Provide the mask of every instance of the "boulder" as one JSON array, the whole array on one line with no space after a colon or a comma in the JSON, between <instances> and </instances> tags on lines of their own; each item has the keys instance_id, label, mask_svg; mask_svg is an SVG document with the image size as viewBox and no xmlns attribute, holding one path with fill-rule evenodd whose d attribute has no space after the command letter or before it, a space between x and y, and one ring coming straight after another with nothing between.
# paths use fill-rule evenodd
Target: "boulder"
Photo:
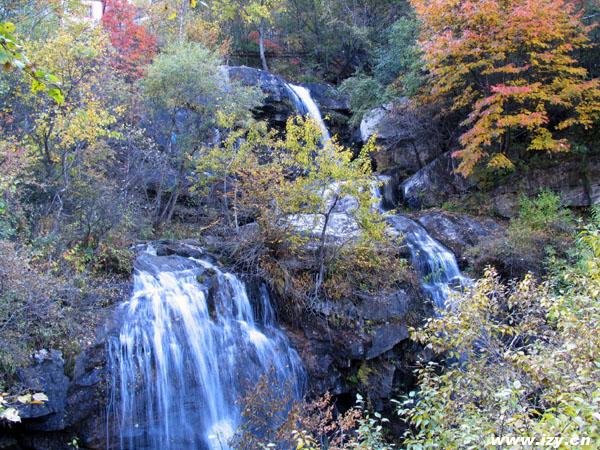
<instances>
[{"instance_id":1,"label":"boulder","mask_svg":"<svg viewBox=\"0 0 600 450\"><path fill-rule=\"evenodd\" d=\"M465 194L471 186L470 182L460 175L454 173L455 163L449 154L444 154L433 161L421 169L401 184L400 190L404 203L409 207L415 209L437 207L441 205L453 197Z\"/></svg>"},{"instance_id":2,"label":"boulder","mask_svg":"<svg viewBox=\"0 0 600 450\"><path fill-rule=\"evenodd\" d=\"M503 227L491 218L478 218L463 214L453 213L441 210L423 211L417 215L417 220L431 235L435 239L441 243L453 252L458 260L464 265L466 263L465 252L471 247L475 246L484 239L489 238L503 231Z\"/></svg>"},{"instance_id":3,"label":"boulder","mask_svg":"<svg viewBox=\"0 0 600 450\"><path fill-rule=\"evenodd\" d=\"M23 389L43 393L48 397L48 401L40 405L36 404L19 405L18 409L25 429L39 431L57 431L65 428L65 418L69 380L64 371L64 362L61 352L54 350L40 350L33 355L31 366L17 370L17 379Z\"/></svg>"},{"instance_id":4,"label":"boulder","mask_svg":"<svg viewBox=\"0 0 600 450\"><path fill-rule=\"evenodd\" d=\"M377 135L377 143L380 149L374 156L377 171L381 173L394 176L398 181L404 179L421 169L442 153L440 140L438 135L436 122L431 117L427 117L426 112L417 108L405 97L397 101L372 110L365 115L360 126L360 138L363 143L368 141L373 135Z\"/></svg>"}]
</instances>

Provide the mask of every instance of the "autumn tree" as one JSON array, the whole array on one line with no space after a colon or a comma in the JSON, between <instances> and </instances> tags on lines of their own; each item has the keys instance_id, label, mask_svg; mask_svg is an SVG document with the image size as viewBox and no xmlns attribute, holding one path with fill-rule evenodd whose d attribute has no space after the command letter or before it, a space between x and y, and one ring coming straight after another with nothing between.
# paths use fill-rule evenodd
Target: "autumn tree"
<instances>
[{"instance_id":1,"label":"autumn tree","mask_svg":"<svg viewBox=\"0 0 600 450\"><path fill-rule=\"evenodd\" d=\"M167 222L172 218L174 209L186 180L186 174L196 161L200 149L219 139L219 117L232 115L242 120L250 115L250 110L258 104L260 96L255 89L241 87L228 79L222 68L222 62L218 54L209 50L197 43L179 43L169 47L155 59L149 67L143 82L143 93L149 109L150 117L155 120L154 132L171 162L172 168L162 167L161 170L173 170L172 186L160 188L157 197L160 212L156 225ZM164 194L168 199L162 204Z\"/></svg>"},{"instance_id":2,"label":"autumn tree","mask_svg":"<svg viewBox=\"0 0 600 450\"><path fill-rule=\"evenodd\" d=\"M531 151L566 152L572 145L569 139L574 133L592 129L600 116L600 80L589 78L587 72L573 56L575 51L591 45L588 35L590 27L585 25L575 2L568 0L411 0L422 25L420 43L430 75L431 90L429 99L447 101L449 110L468 111L468 116L462 124L467 129L460 138L462 148L453 154L461 160L458 171L467 176L482 162L493 168L512 168L514 158L519 155L519 144Z\"/></svg>"},{"instance_id":3,"label":"autumn tree","mask_svg":"<svg viewBox=\"0 0 600 450\"><path fill-rule=\"evenodd\" d=\"M105 144L105 139L114 136L111 127L116 121L116 108L112 113L100 87L110 90L111 82L111 71L107 64L110 45L100 28L88 28L85 24L72 24L59 29L45 41L26 42L22 45L33 67L43 67L53 74L52 78L61 88L59 102L42 95L28 87L23 77L13 76L5 80L9 102L4 105L2 118L2 138L14 141L15 147L25 149L34 182L29 186L37 198L36 207L30 218L38 233L56 231L66 223L65 214L74 219L76 211L81 212L80 194L86 190L99 196L101 189L97 186L104 186L107 167L104 163L110 158L110 151ZM97 206L88 211L94 216L99 211ZM44 82L35 79L34 84Z\"/></svg>"},{"instance_id":4,"label":"autumn tree","mask_svg":"<svg viewBox=\"0 0 600 450\"><path fill-rule=\"evenodd\" d=\"M266 57L265 44L265 34L269 26L273 26L275 14L285 9L285 2L281 0L253 0L249 1L241 0L214 0L212 3L212 8L216 17L223 21L232 20L239 17L244 23L253 27L258 34L259 53L263 70L267 71L269 70Z\"/></svg>"},{"instance_id":5,"label":"autumn tree","mask_svg":"<svg viewBox=\"0 0 600 450\"><path fill-rule=\"evenodd\" d=\"M102 19L103 26L108 32L112 45L119 52L113 64L115 68L130 78L136 79L142 76L144 66L150 63L157 50L156 40L144 27L135 22L136 8L126 0L105 0L104 5L105 10Z\"/></svg>"}]
</instances>

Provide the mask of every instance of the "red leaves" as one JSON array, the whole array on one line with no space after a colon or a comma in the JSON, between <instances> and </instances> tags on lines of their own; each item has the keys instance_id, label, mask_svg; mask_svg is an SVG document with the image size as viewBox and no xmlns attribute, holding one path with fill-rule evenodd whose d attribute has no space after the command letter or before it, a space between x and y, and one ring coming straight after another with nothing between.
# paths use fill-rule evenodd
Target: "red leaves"
<instances>
[{"instance_id":1,"label":"red leaves","mask_svg":"<svg viewBox=\"0 0 600 450\"><path fill-rule=\"evenodd\" d=\"M283 49L280 45L273 41L265 38L264 41L265 48L274 52L281 52ZM253 31L248 34L248 39L253 41L254 42L258 45L259 41L259 32L257 31Z\"/></svg>"},{"instance_id":2,"label":"red leaves","mask_svg":"<svg viewBox=\"0 0 600 450\"><path fill-rule=\"evenodd\" d=\"M491 93L497 93L504 96L511 96L531 93L533 89L531 86L508 86L503 84L499 84L491 87Z\"/></svg>"},{"instance_id":3,"label":"red leaves","mask_svg":"<svg viewBox=\"0 0 600 450\"><path fill-rule=\"evenodd\" d=\"M469 110L467 119L461 124L467 128L460 139L463 148L453 154L461 160L459 171L468 176L481 161L501 161L503 168L508 165L504 159L510 152L511 144L516 136L526 141L530 150L563 151L568 148L565 133L574 127L589 128L600 118L600 86L597 80L589 81L587 72L576 60L576 50L589 46L588 27L581 20L581 14L572 0L410 0L422 24L420 43L430 74L431 87L430 100L443 100L453 110Z\"/></svg>"},{"instance_id":4,"label":"red leaves","mask_svg":"<svg viewBox=\"0 0 600 450\"><path fill-rule=\"evenodd\" d=\"M140 78L143 74L144 66L151 62L157 50L156 40L143 26L136 23L136 8L126 0L104 0L105 11L102 20L102 24L109 34L112 45L118 51L118 55L113 64L115 68L131 79Z\"/></svg>"}]
</instances>

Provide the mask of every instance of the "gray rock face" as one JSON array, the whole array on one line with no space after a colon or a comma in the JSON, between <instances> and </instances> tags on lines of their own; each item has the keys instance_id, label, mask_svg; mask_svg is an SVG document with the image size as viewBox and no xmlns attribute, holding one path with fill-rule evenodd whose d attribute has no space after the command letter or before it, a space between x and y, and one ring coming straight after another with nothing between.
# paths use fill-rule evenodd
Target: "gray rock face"
<instances>
[{"instance_id":1,"label":"gray rock face","mask_svg":"<svg viewBox=\"0 0 600 450\"><path fill-rule=\"evenodd\" d=\"M490 206L493 213L506 218L516 217L518 211L520 194L534 195L546 188L558 194L566 206L575 207L585 207L600 203L600 155L591 155L585 162L572 155L567 154L553 160L548 159L542 164L528 168L498 180L498 186L484 193L490 200ZM441 206L446 201L477 190L473 181L454 173L457 164L448 153L440 156L410 177L402 182L400 190L405 204L411 208L429 208Z\"/></svg>"},{"instance_id":2,"label":"gray rock face","mask_svg":"<svg viewBox=\"0 0 600 450\"><path fill-rule=\"evenodd\" d=\"M426 117L425 112L414 107L407 98L403 98L396 102L375 109L366 114L361 124L360 129L361 140L365 142L373 135L377 135L377 143L380 149L374 156L378 172L389 175L393 175L400 181L421 169L442 153L440 140L437 131L437 126L431 117Z\"/></svg>"},{"instance_id":3,"label":"gray rock face","mask_svg":"<svg viewBox=\"0 0 600 450\"><path fill-rule=\"evenodd\" d=\"M304 360L309 376L312 391L316 393L331 392L336 395L355 391L358 387L361 392L368 393L373 400L389 398L393 388L405 381L404 376L399 376L394 384L395 374L401 375L408 364L408 360L416 356L417 351L409 354L403 350L410 345L408 327L417 325L422 320L432 314L431 304L419 290L408 285L389 295L375 296L362 299L357 303L347 299L317 303L315 313L301 320L300 329L290 333L293 342ZM363 377L368 372L368 380Z\"/></svg>"},{"instance_id":4,"label":"gray rock face","mask_svg":"<svg viewBox=\"0 0 600 450\"><path fill-rule=\"evenodd\" d=\"M594 155L584 162L575 158L565 158L561 161L548 161L547 166L531 169L526 173L521 173L511 176L500 186L492 191L489 196L492 200L492 208L495 213L503 217L510 218L516 216L519 206L519 198L522 192L532 196L543 189L550 189L559 195L564 205L574 207L586 207L600 203L600 155Z\"/></svg>"},{"instance_id":5,"label":"gray rock face","mask_svg":"<svg viewBox=\"0 0 600 450\"><path fill-rule=\"evenodd\" d=\"M469 182L460 175L453 173L455 168L455 163L448 153L433 161L406 180L401 184L400 189L404 202L411 208L427 208L440 206L445 202L454 196L466 193L470 186Z\"/></svg>"},{"instance_id":6,"label":"gray rock face","mask_svg":"<svg viewBox=\"0 0 600 450\"><path fill-rule=\"evenodd\" d=\"M310 91L311 95L322 111L326 113L335 112L346 114L350 113L350 107L349 98L338 91L333 86L320 83L305 83L302 85Z\"/></svg>"},{"instance_id":7,"label":"gray rock face","mask_svg":"<svg viewBox=\"0 0 600 450\"><path fill-rule=\"evenodd\" d=\"M64 372L64 361L61 353L55 350L48 351L42 350L34 354L32 363L29 367L18 369L17 376L20 384L26 389L46 394L49 400L41 405L34 404L18 405L19 413L27 429L38 431L57 431L65 428L65 420L68 386L70 381Z\"/></svg>"},{"instance_id":8,"label":"gray rock face","mask_svg":"<svg viewBox=\"0 0 600 450\"><path fill-rule=\"evenodd\" d=\"M294 113L294 105L289 96L289 92L285 80L269 72L244 66L237 67L224 67L231 81L236 81L245 86L254 87L258 87L266 96L264 104L258 114L262 119L266 119L272 124L280 127L284 125L288 117Z\"/></svg>"},{"instance_id":9,"label":"gray rock face","mask_svg":"<svg viewBox=\"0 0 600 450\"><path fill-rule=\"evenodd\" d=\"M489 218L477 218L462 214L452 213L440 210L420 212L417 221L437 240L452 251L460 262L465 264L466 260L464 254L467 249L478 244L481 241L503 231L503 227L493 220Z\"/></svg>"}]
</instances>

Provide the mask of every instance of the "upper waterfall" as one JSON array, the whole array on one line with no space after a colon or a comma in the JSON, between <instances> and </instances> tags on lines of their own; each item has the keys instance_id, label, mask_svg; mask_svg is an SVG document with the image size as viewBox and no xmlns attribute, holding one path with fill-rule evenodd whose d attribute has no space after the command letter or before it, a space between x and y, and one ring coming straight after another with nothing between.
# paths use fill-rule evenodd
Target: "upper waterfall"
<instances>
[{"instance_id":1,"label":"upper waterfall","mask_svg":"<svg viewBox=\"0 0 600 450\"><path fill-rule=\"evenodd\" d=\"M285 334L277 328L266 288L261 287L252 303L245 284L232 273L225 272L209 261L176 256L160 257L148 253L139 257L134 280L134 290L131 300L122 305L120 312L122 323L119 334L109 341L109 353L112 370L112 391L108 417L113 444L110 448L157 450L199 449L204 450L224 450L229 448L228 442L242 422L239 401L264 375L276 393L288 393L291 401L301 396L304 374L300 358L291 347Z\"/></svg>"},{"instance_id":2,"label":"upper waterfall","mask_svg":"<svg viewBox=\"0 0 600 450\"><path fill-rule=\"evenodd\" d=\"M323 119L319 108L313 99L308 89L302 86L290 84L287 84L291 92L290 96L294 103L297 111L304 115L308 114L319 126L322 132L323 139L326 143L331 137L329 131Z\"/></svg>"}]
</instances>

